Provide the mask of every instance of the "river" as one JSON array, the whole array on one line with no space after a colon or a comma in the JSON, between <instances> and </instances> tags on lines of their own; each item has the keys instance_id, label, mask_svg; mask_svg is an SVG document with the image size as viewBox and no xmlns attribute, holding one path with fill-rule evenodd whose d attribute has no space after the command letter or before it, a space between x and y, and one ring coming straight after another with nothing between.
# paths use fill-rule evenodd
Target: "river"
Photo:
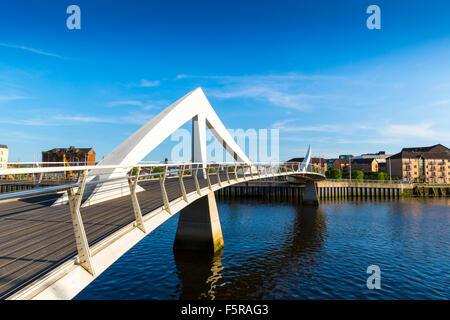
<instances>
[{"instance_id":1,"label":"river","mask_svg":"<svg viewBox=\"0 0 450 320\"><path fill-rule=\"evenodd\" d=\"M320 207L309 207L290 202L269 202L265 200L245 199L217 201L225 245L224 250L214 255L191 252L174 252L172 248L179 215L174 216L144 239L124 255L79 294L75 299L449 299L450 276L450 198L405 198L394 200L337 200L321 201ZM366 284L369 275L366 268L371 265L379 266L381 273L380 289L369 290Z\"/></svg>"}]
</instances>

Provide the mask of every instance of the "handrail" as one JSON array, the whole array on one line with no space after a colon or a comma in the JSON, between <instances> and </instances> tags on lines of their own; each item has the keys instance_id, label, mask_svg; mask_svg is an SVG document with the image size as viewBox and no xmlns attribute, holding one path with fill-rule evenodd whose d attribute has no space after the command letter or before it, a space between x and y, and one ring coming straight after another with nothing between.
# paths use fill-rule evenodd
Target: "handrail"
<instances>
[{"instance_id":1,"label":"handrail","mask_svg":"<svg viewBox=\"0 0 450 320\"><path fill-rule=\"evenodd\" d=\"M212 162L208 163L196 162L179 162L175 163L158 163L140 164L140 163L133 165L101 165L62 167L50 167L20 168L16 168L0 169L0 176L5 175L23 174L32 173L53 173L69 171L99 170L106 169L124 169L152 167L165 167L187 165L207 165L205 164L214 165L235 165L236 163L239 165L247 163L242 162ZM281 163L259 162L255 162L251 165L262 164L268 164L277 166L282 165Z\"/></svg>"},{"instance_id":2,"label":"handrail","mask_svg":"<svg viewBox=\"0 0 450 320\"><path fill-rule=\"evenodd\" d=\"M328 178L324 181L333 182L345 182L364 183L370 183L389 184L410 184L410 182L401 180L370 180L362 179L364 180L350 179L328 179Z\"/></svg>"},{"instance_id":3,"label":"handrail","mask_svg":"<svg viewBox=\"0 0 450 320\"><path fill-rule=\"evenodd\" d=\"M182 172L185 177L184 171L191 171L191 175L193 174L192 170L186 170L194 166L205 169L207 179L211 175L219 175L219 169L212 173L207 172L209 168L217 168L226 167L225 171L229 168L234 168L234 170L241 171L244 177L256 174L256 176L260 175L261 170L257 169L257 174L251 170L251 166L269 166L273 168L280 167L280 163L256 162L249 166L245 163L232 162L214 163L186 162L188 163L170 164L154 164L150 165L144 164L140 164L132 166L113 165L95 166L85 166L71 167L70 170L83 172L86 171L108 169L118 169L116 168L130 169L123 176L100 180L93 180L85 182L85 186L124 181L130 178L129 172L135 168L140 172L143 168L154 167L164 167L163 172L155 172L139 175L139 179L147 177L155 177L165 175L168 177L178 175ZM76 182L57 186L41 188L4 194L0 195L0 201L17 198L23 199L43 194L65 191L71 188L75 188L80 186L80 182ZM68 171L68 169L63 167L44 167L42 168L28 168L6 169L0 170L0 175L6 175L34 173L51 173ZM315 172L295 171L291 171L294 173L313 173ZM282 171L277 171L276 174L284 173L288 173L286 169ZM170 168L175 166L179 166L179 168Z\"/></svg>"}]
</instances>

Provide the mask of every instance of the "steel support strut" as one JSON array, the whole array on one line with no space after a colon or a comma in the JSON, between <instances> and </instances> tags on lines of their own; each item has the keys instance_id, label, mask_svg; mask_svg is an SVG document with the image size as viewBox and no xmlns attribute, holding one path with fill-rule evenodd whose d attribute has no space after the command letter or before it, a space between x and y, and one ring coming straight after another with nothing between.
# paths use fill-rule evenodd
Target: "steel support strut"
<instances>
[{"instance_id":1,"label":"steel support strut","mask_svg":"<svg viewBox=\"0 0 450 320\"><path fill-rule=\"evenodd\" d=\"M170 214L171 214L171 212L168 198L164 183L166 178L167 174L168 167L166 166L163 174L159 176L160 180L160 184L162 195L162 196L164 203L165 210Z\"/></svg>"},{"instance_id":2,"label":"steel support strut","mask_svg":"<svg viewBox=\"0 0 450 320\"><path fill-rule=\"evenodd\" d=\"M181 172L179 169L179 179L180 187L183 199L186 202L188 202L187 196L183 180L184 171L185 167L184 165L181 165Z\"/></svg>"},{"instance_id":3,"label":"steel support strut","mask_svg":"<svg viewBox=\"0 0 450 320\"><path fill-rule=\"evenodd\" d=\"M74 187L67 190L69 200L69 204L73 227L76 243L78 254L78 264L88 271L91 275L95 276L95 271L93 267L89 246L81 216L80 207L86 183L87 176L88 170L84 170L79 180L79 185L76 192Z\"/></svg>"},{"instance_id":4,"label":"steel support strut","mask_svg":"<svg viewBox=\"0 0 450 320\"><path fill-rule=\"evenodd\" d=\"M139 229L145 233L146 233L146 230L144 226L143 219L141 211L136 192L136 188L139 179L140 169L138 166L137 170L135 178L134 176L134 180L133 182L133 177L129 177L128 180L130 190L130 194L136 221L136 225Z\"/></svg>"},{"instance_id":5,"label":"steel support strut","mask_svg":"<svg viewBox=\"0 0 450 320\"><path fill-rule=\"evenodd\" d=\"M197 193L200 195L201 195L201 191L198 179L198 175L199 165L198 163L196 166L195 174L194 175L194 179Z\"/></svg>"}]
</instances>

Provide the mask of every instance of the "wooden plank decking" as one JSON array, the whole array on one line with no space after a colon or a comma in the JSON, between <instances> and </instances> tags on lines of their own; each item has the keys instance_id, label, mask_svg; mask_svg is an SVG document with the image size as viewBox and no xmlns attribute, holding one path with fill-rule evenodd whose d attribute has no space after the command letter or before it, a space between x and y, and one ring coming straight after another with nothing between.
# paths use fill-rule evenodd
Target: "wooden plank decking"
<instances>
[{"instance_id":1,"label":"wooden plank decking","mask_svg":"<svg viewBox=\"0 0 450 320\"><path fill-rule=\"evenodd\" d=\"M52 203L61 195L54 194L17 201L12 201L0 204L0 299L4 299L40 277L77 254L70 213L68 205L51 207ZM81 213L90 247L91 246L135 220L130 196L125 196L80 209ZM139 185L146 190L137 194L142 213L145 214L163 206L163 201L159 181L151 181L139 182ZM178 178L167 179L165 183L169 201L182 197ZM183 178L187 194L195 191L195 184L192 177ZM207 187L207 179L199 179L201 189ZM211 175L211 184L217 183L216 175ZM221 175L221 179L226 180L225 175Z\"/></svg>"}]
</instances>

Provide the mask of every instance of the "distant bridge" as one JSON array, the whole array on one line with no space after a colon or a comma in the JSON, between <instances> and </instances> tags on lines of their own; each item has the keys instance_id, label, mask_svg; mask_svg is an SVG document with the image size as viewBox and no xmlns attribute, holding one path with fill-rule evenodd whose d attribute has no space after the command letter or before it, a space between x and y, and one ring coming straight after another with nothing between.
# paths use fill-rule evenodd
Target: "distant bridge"
<instances>
[{"instance_id":1,"label":"distant bridge","mask_svg":"<svg viewBox=\"0 0 450 320\"><path fill-rule=\"evenodd\" d=\"M0 299L71 299L138 242L175 214L182 210L174 243L174 249L217 251L224 245L214 194L216 190L247 181L288 176L305 183L304 202L310 204L318 204L315 182L326 179L322 173L313 172L311 165L311 151L310 147L302 163L259 163L251 162L229 134L208 102L201 89L196 89L164 110L121 144L96 166L50 167L0 169L0 176L31 176L40 181L72 171L79 178L72 183L0 195ZM168 137L172 132L191 119L193 128L192 161L184 163L152 164L141 162L146 155ZM206 125L210 128L216 137L236 161L229 163L208 163L206 159Z\"/></svg>"}]
</instances>

